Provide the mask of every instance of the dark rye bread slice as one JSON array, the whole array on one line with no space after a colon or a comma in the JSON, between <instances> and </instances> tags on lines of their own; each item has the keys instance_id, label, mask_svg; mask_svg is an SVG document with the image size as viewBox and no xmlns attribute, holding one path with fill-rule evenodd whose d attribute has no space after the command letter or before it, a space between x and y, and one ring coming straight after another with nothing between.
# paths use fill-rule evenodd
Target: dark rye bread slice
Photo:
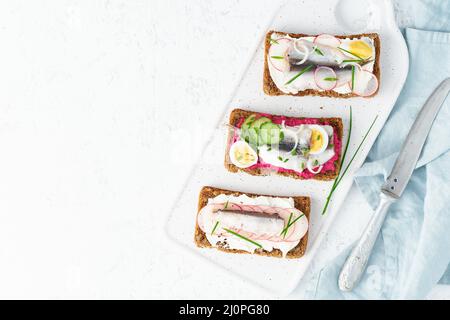
<instances>
[{"instance_id":1,"label":"dark rye bread slice","mask_svg":"<svg viewBox=\"0 0 450 320\"><path fill-rule=\"evenodd\" d=\"M267 57L271 43L270 42L271 35L274 33L286 34L293 38L297 38L311 36L316 36L314 35L298 34L275 31L269 31L266 36L265 41L265 53L264 64L263 85L263 89L266 94L272 96L284 95L301 96L317 96L341 98L359 97L358 95L351 93L342 94L331 90L327 91L321 91L310 89L300 91L296 94L287 94L278 89L278 88L273 81L270 75ZM355 39L363 37L368 37L373 39L375 48L375 60L373 74L377 77L379 85L381 83L380 72L380 39L378 33L362 33L364 34L344 35L337 35L334 37L343 39L347 38L351 39ZM377 94L378 90L375 93L367 97L372 97Z\"/></svg>"},{"instance_id":2,"label":"dark rye bread slice","mask_svg":"<svg viewBox=\"0 0 450 320\"><path fill-rule=\"evenodd\" d=\"M230 130L227 141L227 146L226 148L224 165L227 170L234 173L238 172L239 170L255 176L264 175L269 175L268 169L263 169L239 168L232 163L229 157L229 149L231 145L231 140L234 136ZM234 109L230 114L229 118L229 122L230 126L237 127L240 119L245 118L252 114L257 114L257 112L253 112L240 109ZM332 180L336 178L339 172L340 168L340 163L339 159L335 163L336 171L329 171L321 172L315 175L313 179L318 180ZM341 118L319 118L321 124L327 122L336 129L340 139L342 142L343 132L343 124ZM297 174L293 172L276 172L276 174L297 179L304 179Z\"/></svg>"},{"instance_id":3,"label":"dark rye bread slice","mask_svg":"<svg viewBox=\"0 0 450 320\"><path fill-rule=\"evenodd\" d=\"M200 191L198 203L198 212L207 205L209 198L213 198L221 194L237 196L244 194L250 197L264 196L269 197L275 197L273 196L239 192L216 188L215 187L205 186ZM293 198L295 208L303 212L309 221L310 213L310 207L311 205L309 197L299 196L295 196L291 197L279 197L282 198ZM308 236L308 231L300 241L299 244L288 252L286 256L288 258L299 258L303 256L307 248ZM199 227L196 219L194 240L197 246L203 248L213 248L213 246L209 242L204 232ZM282 257L282 253L279 249L275 249L270 252L262 249L256 249L254 254L273 257ZM248 254L249 252L242 250L224 248L224 246L216 246L215 248L221 251L232 253Z\"/></svg>"}]
</instances>

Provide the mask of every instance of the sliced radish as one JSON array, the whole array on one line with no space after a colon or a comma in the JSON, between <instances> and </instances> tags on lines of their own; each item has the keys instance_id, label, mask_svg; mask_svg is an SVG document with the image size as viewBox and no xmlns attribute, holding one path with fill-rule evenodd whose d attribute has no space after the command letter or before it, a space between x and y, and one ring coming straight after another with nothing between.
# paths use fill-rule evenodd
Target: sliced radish
<instances>
[{"instance_id":1,"label":"sliced radish","mask_svg":"<svg viewBox=\"0 0 450 320\"><path fill-rule=\"evenodd\" d=\"M273 235L267 234L262 234L260 235L255 237L254 240L266 240L270 239Z\"/></svg>"},{"instance_id":2,"label":"sliced radish","mask_svg":"<svg viewBox=\"0 0 450 320\"><path fill-rule=\"evenodd\" d=\"M270 57L269 60L270 63L277 71L284 72L288 70L289 70L289 63L287 60L286 56L284 55L285 58L283 59L274 59Z\"/></svg>"},{"instance_id":3,"label":"sliced radish","mask_svg":"<svg viewBox=\"0 0 450 320\"><path fill-rule=\"evenodd\" d=\"M241 206L242 210L243 211L252 212L256 212L256 206L248 205L243 205Z\"/></svg>"},{"instance_id":4,"label":"sliced radish","mask_svg":"<svg viewBox=\"0 0 450 320\"><path fill-rule=\"evenodd\" d=\"M324 45L336 48L340 46L341 42L342 41L334 36L327 34L322 34L315 37L313 43L316 44L320 45Z\"/></svg>"},{"instance_id":5,"label":"sliced radish","mask_svg":"<svg viewBox=\"0 0 450 320\"><path fill-rule=\"evenodd\" d=\"M339 70L337 73L338 82L337 83L336 88L338 88L345 85L346 87L348 84L350 80L351 83L351 70L349 73L345 73L344 74L345 70ZM348 66L354 66L355 68L355 73L361 70L361 66L359 64L355 63L347 63L343 65L342 68L344 68Z\"/></svg>"},{"instance_id":6,"label":"sliced radish","mask_svg":"<svg viewBox=\"0 0 450 320\"><path fill-rule=\"evenodd\" d=\"M273 40L277 42L278 43L274 43L271 45L278 45L286 43L289 43L293 41L293 39L284 37L276 39L271 39Z\"/></svg>"},{"instance_id":7,"label":"sliced radish","mask_svg":"<svg viewBox=\"0 0 450 320\"><path fill-rule=\"evenodd\" d=\"M265 213L262 207L257 205L252 206L253 208L253 212L264 213Z\"/></svg>"},{"instance_id":8,"label":"sliced radish","mask_svg":"<svg viewBox=\"0 0 450 320\"><path fill-rule=\"evenodd\" d=\"M265 206L260 206L262 209L264 213L270 214L272 215L277 213L277 211L275 207Z\"/></svg>"},{"instance_id":9,"label":"sliced radish","mask_svg":"<svg viewBox=\"0 0 450 320\"><path fill-rule=\"evenodd\" d=\"M373 68L374 63L372 62L368 63L367 63L362 66L361 69L366 71L373 72L371 71Z\"/></svg>"},{"instance_id":10,"label":"sliced radish","mask_svg":"<svg viewBox=\"0 0 450 320\"><path fill-rule=\"evenodd\" d=\"M292 43L292 40L288 38L279 38L281 39L276 39L277 43L272 43L272 44L269 50L269 57L268 59L271 65L277 70L281 72L285 72L285 71L289 70L289 62L287 56L288 51L291 47ZM271 57L283 57L283 59L275 58Z\"/></svg>"},{"instance_id":11,"label":"sliced radish","mask_svg":"<svg viewBox=\"0 0 450 320\"><path fill-rule=\"evenodd\" d=\"M314 76L315 82L318 87L323 90L332 90L336 87L338 80L337 82L337 77L335 72L332 68L328 67L322 67L317 67L315 71Z\"/></svg>"},{"instance_id":12,"label":"sliced radish","mask_svg":"<svg viewBox=\"0 0 450 320\"><path fill-rule=\"evenodd\" d=\"M234 203L229 203L226 207L231 209L232 210L238 210L242 211L242 206ZM224 207L225 209L225 204Z\"/></svg>"},{"instance_id":13,"label":"sliced radish","mask_svg":"<svg viewBox=\"0 0 450 320\"><path fill-rule=\"evenodd\" d=\"M214 213L220 210L226 209L231 210L249 211L260 212L270 214L276 214L282 218L286 225L292 213L291 221L302 215L301 211L295 208L283 208L270 206L248 205L224 202L224 203L211 204L204 207L198 214L197 219L200 228L204 231L212 229L215 222ZM304 235L308 228L308 221L306 217L302 217L294 224L289 228L287 233L284 237L279 234L258 234L235 227L230 226L229 229L243 236L256 241L266 240L276 242L298 242ZM231 236L226 230L221 229L214 232L216 235Z\"/></svg>"},{"instance_id":14,"label":"sliced radish","mask_svg":"<svg viewBox=\"0 0 450 320\"><path fill-rule=\"evenodd\" d=\"M371 96L377 92L379 84L377 77L369 71L363 70L361 69L355 73L354 81L354 85L352 89L352 84L351 80L348 84L351 91L355 94L362 97L367 97Z\"/></svg>"}]
</instances>

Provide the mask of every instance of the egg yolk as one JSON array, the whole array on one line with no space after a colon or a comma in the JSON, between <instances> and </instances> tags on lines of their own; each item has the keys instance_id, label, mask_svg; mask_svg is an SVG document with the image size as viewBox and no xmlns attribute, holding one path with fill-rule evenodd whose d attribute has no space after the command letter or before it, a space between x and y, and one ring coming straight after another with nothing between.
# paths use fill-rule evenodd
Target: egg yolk
<instances>
[{"instance_id":1,"label":"egg yolk","mask_svg":"<svg viewBox=\"0 0 450 320\"><path fill-rule=\"evenodd\" d=\"M317 130L312 130L310 145L310 152L316 152L320 151L324 144L324 140L321 132Z\"/></svg>"},{"instance_id":2,"label":"egg yolk","mask_svg":"<svg viewBox=\"0 0 450 320\"><path fill-rule=\"evenodd\" d=\"M243 148L236 148L234 154L236 160L243 165L245 165L251 163L255 160L255 157L253 153L247 147Z\"/></svg>"},{"instance_id":3,"label":"egg yolk","mask_svg":"<svg viewBox=\"0 0 450 320\"><path fill-rule=\"evenodd\" d=\"M372 49L365 41L359 40L355 40L357 41L352 41L349 45L349 51L354 54L363 59L367 59L371 57L372 55Z\"/></svg>"}]
</instances>

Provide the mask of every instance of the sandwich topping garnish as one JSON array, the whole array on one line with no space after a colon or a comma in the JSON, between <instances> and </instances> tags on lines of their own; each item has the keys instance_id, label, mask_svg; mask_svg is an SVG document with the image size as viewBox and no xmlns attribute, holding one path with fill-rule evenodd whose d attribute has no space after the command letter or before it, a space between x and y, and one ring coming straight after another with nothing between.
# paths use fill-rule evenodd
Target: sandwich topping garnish
<instances>
[{"instance_id":1,"label":"sandwich topping garnish","mask_svg":"<svg viewBox=\"0 0 450 320\"><path fill-rule=\"evenodd\" d=\"M211 230L211 235L213 235L215 231L216 230L218 225L219 225L219 221L216 221L215 225L214 226L212 232Z\"/></svg>"},{"instance_id":2,"label":"sandwich topping garnish","mask_svg":"<svg viewBox=\"0 0 450 320\"><path fill-rule=\"evenodd\" d=\"M248 116L240 121L242 125L234 130L234 136L229 149L229 160L239 168L264 169L269 169L278 171L291 172L304 178L308 179L321 172L334 171L336 162L339 158L340 146L340 138L332 125L328 123L320 123L320 119L308 118L290 118L278 116L255 114Z\"/></svg>"},{"instance_id":3,"label":"sandwich topping garnish","mask_svg":"<svg viewBox=\"0 0 450 320\"><path fill-rule=\"evenodd\" d=\"M294 38L288 34L272 33L270 41L269 52L267 56L270 75L274 83L282 92L294 94L309 89L320 91L332 91L343 94L354 94L360 96L372 96L378 89L378 78L373 74L376 54L374 40L369 37L363 37L356 39L345 38L341 39L325 34L314 37L306 37Z\"/></svg>"},{"instance_id":4,"label":"sandwich topping garnish","mask_svg":"<svg viewBox=\"0 0 450 320\"><path fill-rule=\"evenodd\" d=\"M300 72L287 82L285 84L287 85L293 82L294 81L303 74L313 68L313 65L310 65L306 67L300 71Z\"/></svg>"},{"instance_id":5,"label":"sandwich topping garnish","mask_svg":"<svg viewBox=\"0 0 450 320\"><path fill-rule=\"evenodd\" d=\"M291 212L288 220L286 224L286 226L282 231L280 235L284 237L282 238L285 238L286 233L288 229L288 225L289 226L292 219L293 213Z\"/></svg>"},{"instance_id":6,"label":"sandwich topping garnish","mask_svg":"<svg viewBox=\"0 0 450 320\"><path fill-rule=\"evenodd\" d=\"M242 239L255 245L260 248L262 248L262 245L238 233L226 228L223 228L225 231Z\"/></svg>"},{"instance_id":7,"label":"sandwich topping garnish","mask_svg":"<svg viewBox=\"0 0 450 320\"><path fill-rule=\"evenodd\" d=\"M304 217L304 214L303 214L301 215L296 218L291 222L290 223L291 219L292 215L291 215L289 220L286 226L283 230L282 233L284 239L290 227L296 223L303 215Z\"/></svg>"},{"instance_id":8,"label":"sandwich topping garnish","mask_svg":"<svg viewBox=\"0 0 450 320\"><path fill-rule=\"evenodd\" d=\"M208 204L202 208L197 217L198 227L204 232L209 243L213 246L252 252L257 249L263 249L269 252L275 249L280 250L284 255L297 246L308 230L308 220L304 213L295 208L293 198L269 197L265 196L251 197L245 195L235 196L222 194L213 198L208 199ZM225 202L229 202L226 209Z\"/></svg>"}]
</instances>

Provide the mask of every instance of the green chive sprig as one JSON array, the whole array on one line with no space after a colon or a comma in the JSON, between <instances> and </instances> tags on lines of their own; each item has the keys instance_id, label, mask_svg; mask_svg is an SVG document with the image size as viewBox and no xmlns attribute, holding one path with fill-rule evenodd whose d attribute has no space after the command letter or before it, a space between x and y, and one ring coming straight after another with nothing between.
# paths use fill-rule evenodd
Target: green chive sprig
<instances>
[{"instance_id":1,"label":"green chive sprig","mask_svg":"<svg viewBox=\"0 0 450 320\"><path fill-rule=\"evenodd\" d=\"M283 236L284 239L290 227L297 222L300 218L304 216L306 214L302 214L300 215L291 222L291 219L293 214L291 213L287 224L285 228L282 231L280 235L284 235Z\"/></svg>"},{"instance_id":2,"label":"green chive sprig","mask_svg":"<svg viewBox=\"0 0 450 320\"><path fill-rule=\"evenodd\" d=\"M223 230L224 230L231 234L235 235L235 236L240 238L251 243L260 248L263 246L258 243L238 233L226 228L223 228Z\"/></svg>"},{"instance_id":3,"label":"green chive sprig","mask_svg":"<svg viewBox=\"0 0 450 320\"><path fill-rule=\"evenodd\" d=\"M280 237L282 234L283 238L284 238L286 234L287 230L287 225L288 227L290 223L293 215L293 213L291 212L287 223L286 226L285 226L280 234Z\"/></svg>"},{"instance_id":4,"label":"green chive sprig","mask_svg":"<svg viewBox=\"0 0 450 320\"><path fill-rule=\"evenodd\" d=\"M352 65L352 83L351 88L353 92L354 89L355 73L355 67L356 66Z\"/></svg>"},{"instance_id":5,"label":"green chive sprig","mask_svg":"<svg viewBox=\"0 0 450 320\"><path fill-rule=\"evenodd\" d=\"M219 221L216 221L216 222L213 229L212 228L211 235L213 235L219 224Z\"/></svg>"},{"instance_id":6,"label":"green chive sprig","mask_svg":"<svg viewBox=\"0 0 450 320\"><path fill-rule=\"evenodd\" d=\"M304 68L295 76L287 82L284 84L287 85L293 82L294 81L303 74L308 71L314 66L312 65L310 65Z\"/></svg>"},{"instance_id":7,"label":"green chive sprig","mask_svg":"<svg viewBox=\"0 0 450 320\"><path fill-rule=\"evenodd\" d=\"M358 58L359 60L363 61L366 59L364 59L358 55L347 50L343 48L339 47L336 47L340 50L350 54Z\"/></svg>"},{"instance_id":8,"label":"green chive sprig","mask_svg":"<svg viewBox=\"0 0 450 320\"><path fill-rule=\"evenodd\" d=\"M317 47L315 47L314 50L314 52L322 56L324 56L323 52Z\"/></svg>"},{"instance_id":9,"label":"green chive sprig","mask_svg":"<svg viewBox=\"0 0 450 320\"><path fill-rule=\"evenodd\" d=\"M335 180L329 193L327 197L326 202L322 211L322 215L325 214L332 196L334 192L344 177L353 161L366 139L373 127L378 118L378 114L372 122L370 126L366 132L349 162L343 171L341 170ZM341 169L342 169L346 156L348 149L351 136L352 128L352 109L350 106L350 115L349 130L348 137L342 158L341 163Z\"/></svg>"}]
</instances>

